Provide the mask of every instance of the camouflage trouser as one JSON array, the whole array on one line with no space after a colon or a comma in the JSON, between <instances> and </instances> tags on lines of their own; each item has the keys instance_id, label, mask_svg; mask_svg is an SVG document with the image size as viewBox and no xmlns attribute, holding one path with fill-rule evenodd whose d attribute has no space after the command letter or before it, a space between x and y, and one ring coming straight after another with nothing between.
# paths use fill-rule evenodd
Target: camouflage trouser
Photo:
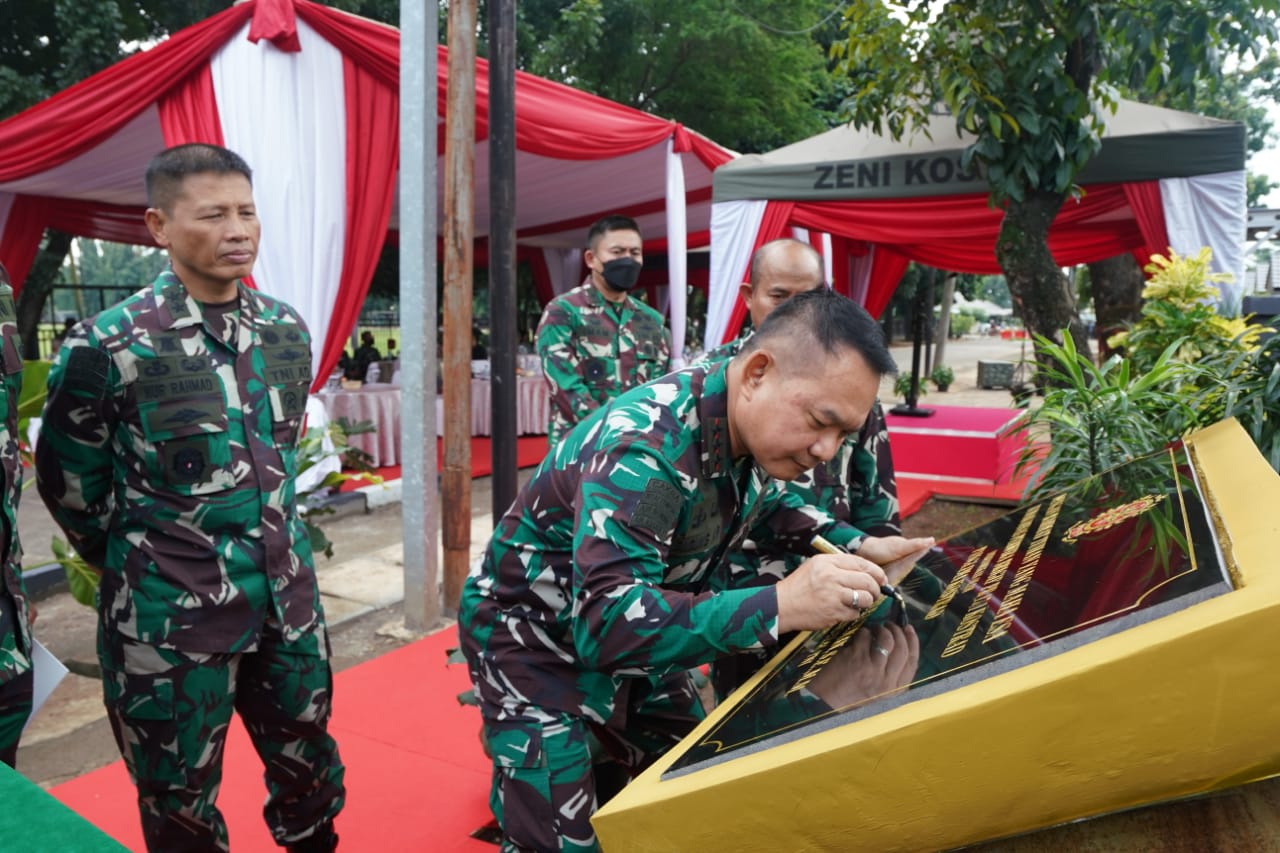
<instances>
[{"instance_id":1,"label":"camouflage trouser","mask_svg":"<svg viewBox=\"0 0 1280 853\"><path fill-rule=\"evenodd\" d=\"M14 768L19 739L32 709L33 672L29 670L0 685L0 760Z\"/></svg>"},{"instance_id":2,"label":"camouflage trouser","mask_svg":"<svg viewBox=\"0 0 1280 853\"><path fill-rule=\"evenodd\" d=\"M633 776L685 736L703 717L702 705L689 676L684 672L658 679L656 684L644 679L634 679L628 697L619 697L620 705L626 707L625 728L602 727L577 716L545 711L554 721L522 720L485 721L484 734L495 765L489 805L504 832L503 851L573 851L579 853L599 850L590 820L597 807L597 766L609 759Z\"/></svg>"},{"instance_id":3,"label":"camouflage trouser","mask_svg":"<svg viewBox=\"0 0 1280 853\"><path fill-rule=\"evenodd\" d=\"M310 836L342 810L344 769L334 740L325 732L331 708L332 678L328 660L311 654L297 654L273 626L267 626L257 651L238 654L188 653L146 645L100 628L98 645L103 674L104 698L115 739L137 789L144 836L150 852L229 850L227 828L216 806L226 733L233 711L238 712L264 766L268 795L263 814L275 840L282 846Z\"/></svg>"}]
</instances>

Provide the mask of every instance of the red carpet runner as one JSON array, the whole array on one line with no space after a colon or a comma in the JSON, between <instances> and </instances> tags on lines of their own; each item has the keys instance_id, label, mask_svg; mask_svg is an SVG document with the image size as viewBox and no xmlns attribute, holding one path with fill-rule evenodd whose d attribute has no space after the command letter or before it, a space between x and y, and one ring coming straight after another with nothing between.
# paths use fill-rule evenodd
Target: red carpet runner
<instances>
[{"instance_id":1,"label":"red carpet runner","mask_svg":"<svg viewBox=\"0 0 1280 853\"><path fill-rule=\"evenodd\" d=\"M334 715L331 728L347 768L348 803L337 823L342 849L354 851L429 851L437 853L456 851L496 851L493 845L471 838L469 834L492 819L488 806L489 764L478 743L479 715L474 707L461 707L454 697L470 687L464 665L446 665L446 650L456 645L456 630L451 628L342 672L336 675ZM278 853L260 814L265 796L259 761L237 719L229 733L222 790L218 802L228 824L232 850L238 853ZM133 789L121 760L52 789L54 796L133 851L144 850Z\"/></svg>"}]
</instances>

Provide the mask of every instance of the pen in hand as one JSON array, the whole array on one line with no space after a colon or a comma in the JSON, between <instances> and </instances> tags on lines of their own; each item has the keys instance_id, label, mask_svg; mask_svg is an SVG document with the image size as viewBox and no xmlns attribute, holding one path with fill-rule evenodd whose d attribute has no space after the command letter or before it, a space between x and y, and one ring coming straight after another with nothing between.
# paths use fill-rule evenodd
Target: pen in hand
<instances>
[{"instance_id":1,"label":"pen in hand","mask_svg":"<svg viewBox=\"0 0 1280 853\"><path fill-rule=\"evenodd\" d=\"M893 599L895 603L895 620L902 627L906 627L909 623L905 600L899 590L895 587L884 583L880 588L881 593L885 596ZM830 554L853 553L836 545L820 535L815 535L811 540L811 545L821 553Z\"/></svg>"}]
</instances>

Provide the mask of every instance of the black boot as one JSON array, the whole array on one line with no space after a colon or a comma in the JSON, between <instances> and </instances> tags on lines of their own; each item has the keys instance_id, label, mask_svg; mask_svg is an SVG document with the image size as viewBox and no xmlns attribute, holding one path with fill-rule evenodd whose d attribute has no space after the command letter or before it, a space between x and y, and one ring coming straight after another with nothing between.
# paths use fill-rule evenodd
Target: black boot
<instances>
[{"instance_id":1,"label":"black boot","mask_svg":"<svg viewBox=\"0 0 1280 853\"><path fill-rule=\"evenodd\" d=\"M337 847L339 839L333 828L331 823L324 823L311 835L289 844L286 848L287 853L332 853Z\"/></svg>"}]
</instances>

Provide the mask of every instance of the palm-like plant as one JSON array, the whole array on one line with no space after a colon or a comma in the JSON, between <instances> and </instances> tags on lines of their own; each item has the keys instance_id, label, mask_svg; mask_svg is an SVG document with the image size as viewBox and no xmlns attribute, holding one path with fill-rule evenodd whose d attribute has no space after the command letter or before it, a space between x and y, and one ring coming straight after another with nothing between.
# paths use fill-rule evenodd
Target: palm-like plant
<instances>
[{"instance_id":1,"label":"palm-like plant","mask_svg":"<svg viewBox=\"0 0 1280 853\"><path fill-rule=\"evenodd\" d=\"M1173 360L1177 341L1160 354L1149 371L1139 374L1125 358L1113 357L1099 367L1077 351L1070 335L1064 335L1061 345L1037 335L1036 340L1040 369L1046 373L1046 394L1042 405L1028 412L1027 426L1033 437L1047 437L1049 443L1029 441L1018 463L1019 472L1033 470L1039 472L1025 498L1037 500L1137 457L1156 451L1197 423L1190 399L1178 390L1199 367Z\"/></svg>"}]
</instances>

